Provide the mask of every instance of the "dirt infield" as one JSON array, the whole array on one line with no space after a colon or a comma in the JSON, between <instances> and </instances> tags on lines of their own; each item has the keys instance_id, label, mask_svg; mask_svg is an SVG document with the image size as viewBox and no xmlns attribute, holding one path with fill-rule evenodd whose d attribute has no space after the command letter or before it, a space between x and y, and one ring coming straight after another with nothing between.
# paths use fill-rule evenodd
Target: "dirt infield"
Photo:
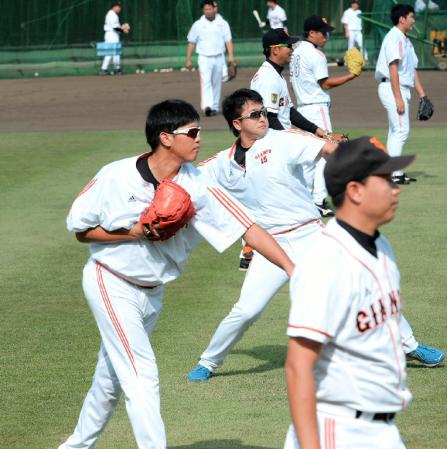
<instances>
[{"instance_id":1,"label":"dirt infield","mask_svg":"<svg viewBox=\"0 0 447 449\"><path fill-rule=\"evenodd\" d=\"M123 76L94 77L41 78L22 80L4 80L0 82L3 104L0 113L0 132L133 129L143 129L146 111L150 105L167 98L183 98L200 108L200 90L198 73L180 72L169 73L131 74ZM377 84L374 78L374 71L364 72L360 78L333 90L332 95L332 121L334 128L341 131L345 128L360 127L376 127L383 128L387 126L386 116L377 96ZM442 127L446 126L447 108L447 98L446 94L447 78L446 72L432 71L421 72L421 78L429 97L433 100L436 109L433 118L428 122L417 122L414 118L418 102L414 101L411 113L412 126L431 126ZM224 85L223 94L227 94L241 87L247 87L256 69L241 69L237 79ZM226 129L226 123L221 116L203 119L202 124L207 129ZM344 68L331 68L331 74L335 75L345 73Z\"/></svg>"}]
</instances>

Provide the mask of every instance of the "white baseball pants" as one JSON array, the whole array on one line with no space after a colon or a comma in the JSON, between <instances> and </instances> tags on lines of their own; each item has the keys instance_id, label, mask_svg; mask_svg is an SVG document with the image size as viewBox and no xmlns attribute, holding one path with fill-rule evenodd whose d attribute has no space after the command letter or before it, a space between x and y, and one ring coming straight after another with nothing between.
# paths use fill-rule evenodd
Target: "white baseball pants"
<instances>
[{"instance_id":1,"label":"white baseball pants","mask_svg":"<svg viewBox=\"0 0 447 449\"><path fill-rule=\"evenodd\" d=\"M367 421L361 418L355 418L326 413L318 410L317 414L321 449L406 449L402 440L398 429L394 421L389 422L379 421ZM294 426L290 425L286 438L284 449L301 449L295 431Z\"/></svg>"},{"instance_id":2,"label":"white baseball pants","mask_svg":"<svg viewBox=\"0 0 447 449\"><path fill-rule=\"evenodd\" d=\"M219 325L207 348L201 356L200 364L212 370L221 366L226 356L241 338L245 332L261 315L276 293L289 279L285 272L255 251L244 281L239 299L230 312ZM319 235L323 225L319 220L291 232L275 236L276 240L294 262L299 264L300 256L306 252L311 246L314 238Z\"/></svg>"},{"instance_id":3,"label":"white baseball pants","mask_svg":"<svg viewBox=\"0 0 447 449\"><path fill-rule=\"evenodd\" d=\"M115 55L113 56L105 56L102 63L101 70L106 71L111 61L113 61L114 68L118 70L120 69L120 55ZM106 31L105 34L104 41L107 43L119 43L120 39L118 32L114 31Z\"/></svg>"},{"instance_id":4,"label":"white baseball pants","mask_svg":"<svg viewBox=\"0 0 447 449\"><path fill-rule=\"evenodd\" d=\"M225 58L224 54L213 56L207 56L199 55L198 60L200 78L201 94L201 108L203 112L207 108L217 111L220 109L220 104L222 85L223 67L225 64Z\"/></svg>"},{"instance_id":5,"label":"white baseball pants","mask_svg":"<svg viewBox=\"0 0 447 449\"><path fill-rule=\"evenodd\" d=\"M163 287L147 289L131 285L100 266L90 258L84 269L83 286L86 297L99 329L101 337L101 345L96 369L91 386L84 401L76 428L73 433L59 449L90 449L94 447L100 434L115 410L122 393L124 393L127 411L136 441L139 449L166 449L165 429L160 412L159 379L155 356L148 338L151 334L155 326L162 307Z\"/></svg>"},{"instance_id":6,"label":"white baseball pants","mask_svg":"<svg viewBox=\"0 0 447 449\"><path fill-rule=\"evenodd\" d=\"M308 188L312 194L314 203L321 205L328 195L324 179L324 169L326 162L322 157L315 165L307 166L304 170L304 175ZM330 132L332 132L332 126L329 111L329 104L312 104L298 107L298 111L308 120L314 123L320 128Z\"/></svg>"},{"instance_id":7,"label":"white baseball pants","mask_svg":"<svg viewBox=\"0 0 447 449\"><path fill-rule=\"evenodd\" d=\"M354 30L349 32L348 45L348 49L355 47L356 43L359 48L360 51L366 60L368 59L368 55L366 49L364 49L363 44L363 35L361 30Z\"/></svg>"},{"instance_id":8,"label":"white baseball pants","mask_svg":"<svg viewBox=\"0 0 447 449\"><path fill-rule=\"evenodd\" d=\"M409 135L410 128L409 117L409 108L411 97L411 91L409 87L404 86L400 86L401 92L405 107L405 111L402 115L397 113L396 104L390 82L381 82L378 87L378 95L382 104L387 112L389 130L388 128L387 148L390 156L400 156L402 153L403 147L406 142ZM396 171L394 175L402 175L404 171Z\"/></svg>"}]
</instances>

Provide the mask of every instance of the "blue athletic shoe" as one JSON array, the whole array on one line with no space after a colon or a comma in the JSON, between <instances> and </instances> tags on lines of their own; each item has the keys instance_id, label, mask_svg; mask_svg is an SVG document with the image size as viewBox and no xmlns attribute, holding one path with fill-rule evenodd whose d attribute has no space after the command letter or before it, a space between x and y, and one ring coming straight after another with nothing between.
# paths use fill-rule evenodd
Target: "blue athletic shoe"
<instances>
[{"instance_id":1,"label":"blue athletic shoe","mask_svg":"<svg viewBox=\"0 0 447 449\"><path fill-rule=\"evenodd\" d=\"M200 364L196 364L198 365L190 371L187 376L188 380L195 382L202 382L206 381L212 376L213 372L204 366Z\"/></svg>"},{"instance_id":2,"label":"blue athletic shoe","mask_svg":"<svg viewBox=\"0 0 447 449\"><path fill-rule=\"evenodd\" d=\"M419 361L425 366L430 367L434 367L439 365L443 362L445 358L445 354L440 350L432 347L425 344L419 344L415 350L407 354L407 358Z\"/></svg>"}]
</instances>

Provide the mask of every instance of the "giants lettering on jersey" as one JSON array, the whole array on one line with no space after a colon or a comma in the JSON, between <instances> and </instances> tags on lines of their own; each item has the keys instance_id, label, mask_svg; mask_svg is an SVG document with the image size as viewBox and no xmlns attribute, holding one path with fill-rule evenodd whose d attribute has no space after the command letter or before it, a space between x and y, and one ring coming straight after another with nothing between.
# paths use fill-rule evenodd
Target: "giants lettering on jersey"
<instances>
[{"instance_id":1,"label":"giants lettering on jersey","mask_svg":"<svg viewBox=\"0 0 447 449\"><path fill-rule=\"evenodd\" d=\"M373 329L383 324L389 317L397 315L399 313L400 293L398 290L397 294L393 291L388 294L388 304L389 310L387 311L386 305L382 297L370 305L369 310L362 310L357 313L356 325L359 332L363 333Z\"/></svg>"},{"instance_id":2,"label":"giants lettering on jersey","mask_svg":"<svg viewBox=\"0 0 447 449\"><path fill-rule=\"evenodd\" d=\"M267 149L255 155L255 159L258 160L263 164L268 162L268 157L266 156L272 152L272 150L271 149Z\"/></svg>"}]
</instances>

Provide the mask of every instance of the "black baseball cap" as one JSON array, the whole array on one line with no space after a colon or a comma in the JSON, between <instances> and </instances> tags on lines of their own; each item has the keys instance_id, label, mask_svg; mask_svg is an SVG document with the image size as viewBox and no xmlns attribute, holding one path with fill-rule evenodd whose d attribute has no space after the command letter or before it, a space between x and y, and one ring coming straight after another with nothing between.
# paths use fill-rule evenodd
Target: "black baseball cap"
<instances>
[{"instance_id":1,"label":"black baseball cap","mask_svg":"<svg viewBox=\"0 0 447 449\"><path fill-rule=\"evenodd\" d=\"M264 49L268 48L272 46L283 44L291 45L297 42L300 38L290 36L281 28L277 29L273 29L264 34L262 42Z\"/></svg>"},{"instance_id":2,"label":"black baseball cap","mask_svg":"<svg viewBox=\"0 0 447 449\"><path fill-rule=\"evenodd\" d=\"M327 189L332 198L344 192L348 183L352 181L361 181L371 175L385 175L404 168L408 166L415 159L414 155L390 157L384 145L375 137L365 136L346 142L341 143L334 153L331 154L327 161L324 171L324 175Z\"/></svg>"},{"instance_id":3,"label":"black baseball cap","mask_svg":"<svg viewBox=\"0 0 447 449\"><path fill-rule=\"evenodd\" d=\"M329 32L330 32L336 29L330 25L329 24L327 19L323 17L314 15L307 18L304 23L304 32L308 32L312 30L314 31Z\"/></svg>"}]
</instances>

